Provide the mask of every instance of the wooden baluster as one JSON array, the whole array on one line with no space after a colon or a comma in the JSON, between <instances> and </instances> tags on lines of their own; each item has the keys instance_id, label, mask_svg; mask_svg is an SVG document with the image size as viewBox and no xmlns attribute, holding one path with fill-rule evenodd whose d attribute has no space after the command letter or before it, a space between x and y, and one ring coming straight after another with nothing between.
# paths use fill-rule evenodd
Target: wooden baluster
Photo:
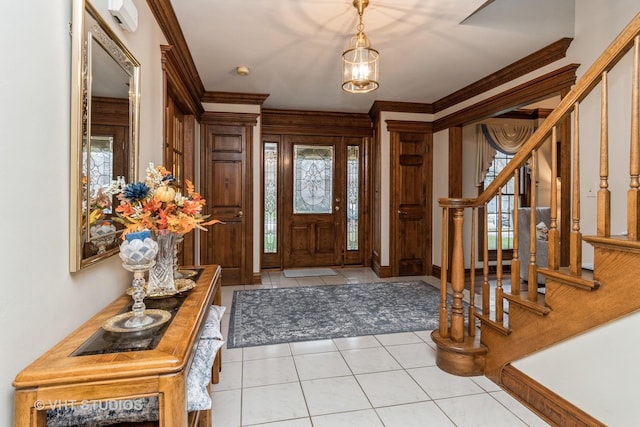
<instances>
[{"instance_id":1,"label":"wooden baluster","mask_svg":"<svg viewBox=\"0 0 640 427\"><path fill-rule=\"evenodd\" d=\"M441 338L447 338L449 335L448 314L447 303L447 294L448 284L447 280L448 264L448 208L443 208L442 222L441 263L442 264L441 271L441 295L439 315L439 330Z\"/></svg>"},{"instance_id":2,"label":"wooden baluster","mask_svg":"<svg viewBox=\"0 0 640 427\"><path fill-rule=\"evenodd\" d=\"M451 313L451 319L450 338L455 342L464 342L464 307L463 302L464 280L463 223L464 208L453 208L452 217L453 229L453 245L451 265L452 302Z\"/></svg>"},{"instance_id":3,"label":"wooden baluster","mask_svg":"<svg viewBox=\"0 0 640 427\"><path fill-rule=\"evenodd\" d=\"M640 183L639 179L640 173L640 88L640 34L634 38L633 52L634 50L633 63L631 120L630 161L630 175L631 177L630 188L628 192L627 215L628 221L628 240L638 240L640 237L640 200L639 191Z\"/></svg>"},{"instance_id":4,"label":"wooden baluster","mask_svg":"<svg viewBox=\"0 0 640 427\"><path fill-rule=\"evenodd\" d=\"M575 102L574 107L573 156L572 168L573 172L572 181L572 229L570 235L570 273L576 275L581 274L582 252L582 238L580 230L580 176L579 135L579 103Z\"/></svg>"},{"instance_id":5,"label":"wooden baluster","mask_svg":"<svg viewBox=\"0 0 640 427\"><path fill-rule=\"evenodd\" d=\"M484 231L483 248L483 271L482 294L482 314L486 316L490 316L490 295L489 272L488 230L488 212L487 205L485 202L483 210Z\"/></svg>"},{"instance_id":6,"label":"wooden baluster","mask_svg":"<svg viewBox=\"0 0 640 427\"><path fill-rule=\"evenodd\" d=\"M503 321L504 310L503 303L502 272L502 216L502 186L498 191L497 197L498 197L497 209L498 213L497 220L496 254L496 278L495 301L495 321L499 323Z\"/></svg>"},{"instance_id":7,"label":"wooden baluster","mask_svg":"<svg viewBox=\"0 0 640 427\"><path fill-rule=\"evenodd\" d=\"M475 258L476 238L476 209L472 207L471 226L471 237L470 260L470 290L468 316L468 335L473 337L475 334L475 328L476 324L475 319L475 266L476 262Z\"/></svg>"},{"instance_id":8,"label":"wooden baluster","mask_svg":"<svg viewBox=\"0 0 640 427\"><path fill-rule=\"evenodd\" d=\"M610 192L608 188L608 174L609 176L608 165L609 161L608 156L608 74L605 70L602 74L601 87L602 85L601 104L600 148L600 179L599 190L597 196L597 236L610 237Z\"/></svg>"},{"instance_id":9,"label":"wooden baluster","mask_svg":"<svg viewBox=\"0 0 640 427\"><path fill-rule=\"evenodd\" d=\"M530 161L531 173L530 216L529 229L530 227L529 253L530 253L528 269L528 275L527 298L532 301L537 301L537 254L536 233L537 217L536 213L537 203L537 182L538 178L537 161L537 150L532 150Z\"/></svg>"},{"instance_id":10,"label":"wooden baluster","mask_svg":"<svg viewBox=\"0 0 640 427\"><path fill-rule=\"evenodd\" d=\"M560 254L559 247L559 234L557 218L558 203L557 174L558 167L557 162L557 129L554 125L552 129L551 144L552 144L551 157L551 185L550 189L551 193L550 214L550 223L548 235L548 265L550 269L558 270L559 266L559 258Z\"/></svg>"},{"instance_id":11,"label":"wooden baluster","mask_svg":"<svg viewBox=\"0 0 640 427\"><path fill-rule=\"evenodd\" d=\"M511 293L514 295L518 295L520 291L520 271L519 246L518 236L519 234L519 214L518 210L519 206L519 185L520 187L519 178L519 169L514 170L514 191L513 214L512 221L513 219L513 237L511 269Z\"/></svg>"}]
</instances>

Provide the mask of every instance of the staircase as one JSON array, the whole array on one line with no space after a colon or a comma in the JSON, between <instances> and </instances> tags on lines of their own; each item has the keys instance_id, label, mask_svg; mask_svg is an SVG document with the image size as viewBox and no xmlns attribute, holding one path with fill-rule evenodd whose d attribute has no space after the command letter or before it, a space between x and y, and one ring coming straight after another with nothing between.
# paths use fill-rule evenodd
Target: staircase
<instances>
[{"instance_id":1,"label":"staircase","mask_svg":"<svg viewBox=\"0 0 640 427\"><path fill-rule=\"evenodd\" d=\"M440 205L443 209L441 294L439 328L431 334L437 346L437 363L440 368L455 375L485 375L527 404L551 423L559 425L601 425L601 423L515 370L509 363L640 309L640 286L636 283L640 277L640 14L638 14L593 64L492 183L476 198L440 199ZM549 139L571 145L571 157L562 168L571 176L563 176L563 186L570 186L569 212L558 213L558 190L556 180L552 178L550 192L549 260L547 268L538 267L536 260L536 215L530 215L530 259L519 259L515 238L509 277L503 274L501 239L497 239L497 261L494 290L490 287L487 238L482 239L485 245L477 245L475 236L479 221L488 229L486 205L496 196L500 196L509 179L515 178L516 194L522 168L528 164L532 183L537 182L538 149ZM629 183L625 188L609 189L609 129L608 74L616 67L628 66L619 60L632 50L632 64L630 140L624 148L630 152L630 162L615 168L628 167ZM596 236L582 236L580 211L580 149L588 149L580 144L580 105L591 93L600 98L600 122L599 171L599 189L597 193ZM611 193L626 200L627 235L611 236ZM465 257L469 266L476 266L476 251L484 251L480 304L475 303L475 267L465 271ZM593 271L582 269L582 241L594 246ZM527 263L528 278L526 291L520 291L520 263ZM552 143L551 176L558 176L557 145ZM465 314L463 298L466 283L472 299ZM560 231L558 215L570 216L569 226ZM538 273L546 278L545 294L538 293ZM518 235L517 204L514 208L514 236ZM537 192L531 191L530 207L537 207ZM509 292L502 288L507 278L514 284ZM502 210L498 202L498 231L501 227ZM471 242L469 253L465 254L463 242ZM470 221L470 227L464 227L465 220ZM451 304L447 300L448 292L452 297ZM618 150L622 142L615 141Z\"/></svg>"}]
</instances>

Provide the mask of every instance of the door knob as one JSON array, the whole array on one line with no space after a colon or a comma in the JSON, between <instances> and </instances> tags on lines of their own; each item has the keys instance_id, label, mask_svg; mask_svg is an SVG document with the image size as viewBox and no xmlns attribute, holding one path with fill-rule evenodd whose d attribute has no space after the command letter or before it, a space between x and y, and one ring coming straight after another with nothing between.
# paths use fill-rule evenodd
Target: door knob
<instances>
[{"instance_id":1,"label":"door knob","mask_svg":"<svg viewBox=\"0 0 640 427\"><path fill-rule=\"evenodd\" d=\"M236 215L236 217L241 217L243 216L243 212L242 211L238 211Z\"/></svg>"},{"instance_id":2,"label":"door knob","mask_svg":"<svg viewBox=\"0 0 640 427\"><path fill-rule=\"evenodd\" d=\"M407 212L400 210L398 210L397 213L401 215L407 215Z\"/></svg>"}]
</instances>

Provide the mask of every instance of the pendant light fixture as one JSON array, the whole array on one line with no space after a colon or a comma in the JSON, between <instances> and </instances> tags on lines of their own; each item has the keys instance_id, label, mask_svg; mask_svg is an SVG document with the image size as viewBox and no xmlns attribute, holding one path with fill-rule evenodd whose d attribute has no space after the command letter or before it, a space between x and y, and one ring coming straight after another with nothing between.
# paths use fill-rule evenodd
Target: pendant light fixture
<instances>
[{"instance_id":1,"label":"pendant light fixture","mask_svg":"<svg viewBox=\"0 0 640 427\"><path fill-rule=\"evenodd\" d=\"M348 92L355 93L367 93L375 90L379 87L378 78L379 55L378 51L372 48L369 40L364 33L363 15L365 8L369 5L369 0L353 0L353 5L356 9L359 17L359 21L356 34L351 40L348 48L342 53L342 89Z\"/></svg>"}]
</instances>

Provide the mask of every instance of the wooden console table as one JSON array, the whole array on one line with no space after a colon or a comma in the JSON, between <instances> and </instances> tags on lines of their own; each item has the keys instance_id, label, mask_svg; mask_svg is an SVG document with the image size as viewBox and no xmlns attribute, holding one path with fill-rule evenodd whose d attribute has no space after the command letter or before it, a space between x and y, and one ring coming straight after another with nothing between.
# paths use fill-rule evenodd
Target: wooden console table
<instances>
[{"instance_id":1,"label":"wooden console table","mask_svg":"<svg viewBox=\"0 0 640 427\"><path fill-rule=\"evenodd\" d=\"M197 267L203 269L197 281L197 286L187 294L173 318L154 348L150 350L125 351L86 355L73 355L101 331L102 325L110 318L124 311L131 302L131 297L125 293L19 373L13 383L15 389L14 410L14 426L46 427L46 411L62 403L100 402L157 396L159 407L159 425L170 427L186 426L188 417L186 407L186 380L196 344L210 306L221 302L220 274L222 269L216 265Z\"/></svg>"}]
</instances>

